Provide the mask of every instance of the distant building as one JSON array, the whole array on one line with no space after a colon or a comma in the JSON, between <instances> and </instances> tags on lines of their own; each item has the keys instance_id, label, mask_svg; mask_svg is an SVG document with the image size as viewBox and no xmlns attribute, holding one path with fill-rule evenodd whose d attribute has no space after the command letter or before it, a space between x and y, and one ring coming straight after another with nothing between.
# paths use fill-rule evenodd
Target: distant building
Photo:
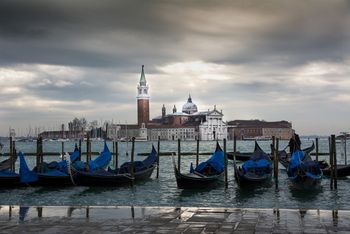
<instances>
[{"instance_id":1,"label":"distant building","mask_svg":"<svg viewBox=\"0 0 350 234\"><path fill-rule=\"evenodd\" d=\"M137 86L137 116L138 122L135 126L134 124L120 125L117 135L118 140L119 139L135 137L138 139L149 140L156 140L159 138L162 140L175 140L179 139L184 140L194 140L198 139L203 140L221 140L227 137L227 125L223 120L223 115L222 111L217 111L215 106L213 110L203 111L199 112L197 105L193 102L190 94L186 102L182 107L182 111L177 111L175 104L172 109L172 112L167 114L165 104L161 108L161 115L150 120L149 103L150 98L149 91L149 87L147 83L144 70L144 66L142 66L141 74L139 82Z\"/></svg>"},{"instance_id":2,"label":"distant building","mask_svg":"<svg viewBox=\"0 0 350 234\"><path fill-rule=\"evenodd\" d=\"M294 131L292 128L292 123L285 121L277 121L271 122L259 120L235 120L227 122L229 126L228 129L228 138L232 140L235 135L239 139L249 139L253 138L258 139L268 139L274 136L280 139L290 139Z\"/></svg>"}]
</instances>

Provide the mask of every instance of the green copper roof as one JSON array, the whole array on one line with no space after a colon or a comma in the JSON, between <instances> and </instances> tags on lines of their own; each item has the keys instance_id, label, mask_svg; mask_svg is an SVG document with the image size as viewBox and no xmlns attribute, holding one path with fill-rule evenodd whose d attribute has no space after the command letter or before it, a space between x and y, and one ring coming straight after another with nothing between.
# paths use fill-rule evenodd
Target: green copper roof
<instances>
[{"instance_id":1,"label":"green copper roof","mask_svg":"<svg viewBox=\"0 0 350 234\"><path fill-rule=\"evenodd\" d=\"M142 70L140 80L140 85L142 86L146 86L146 80L144 72L144 65L142 65Z\"/></svg>"}]
</instances>

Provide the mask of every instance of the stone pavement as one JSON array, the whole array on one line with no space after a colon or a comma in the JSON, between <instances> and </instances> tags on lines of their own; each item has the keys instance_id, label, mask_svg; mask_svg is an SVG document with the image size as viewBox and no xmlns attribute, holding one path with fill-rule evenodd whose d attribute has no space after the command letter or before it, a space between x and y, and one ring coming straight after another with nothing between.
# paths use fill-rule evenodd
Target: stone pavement
<instances>
[{"instance_id":1,"label":"stone pavement","mask_svg":"<svg viewBox=\"0 0 350 234\"><path fill-rule=\"evenodd\" d=\"M0 233L123 233L336 233L350 233L350 211L322 210L265 209L201 208L187 207L183 208L167 207L110 207L68 207L64 206L54 207L50 206L38 207L0 206Z\"/></svg>"}]
</instances>

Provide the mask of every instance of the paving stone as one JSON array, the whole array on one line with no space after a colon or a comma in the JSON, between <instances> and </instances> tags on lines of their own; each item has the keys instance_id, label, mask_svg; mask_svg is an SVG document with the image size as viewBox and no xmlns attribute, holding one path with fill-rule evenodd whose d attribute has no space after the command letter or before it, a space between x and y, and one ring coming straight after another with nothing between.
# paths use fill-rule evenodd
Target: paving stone
<instances>
[{"instance_id":1,"label":"paving stone","mask_svg":"<svg viewBox=\"0 0 350 234\"><path fill-rule=\"evenodd\" d=\"M145 212L141 217L140 212L136 212L137 216L133 218L124 216L125 211L130 211L129 207L117 208L119 207L89 207L89 218L84 213L87 208L81 207L77 208L72 215L67 216L69 207L42 207L43 214L55 213L54 217L52 216L39 218L35 216L37 212L29 212L27 217L23 221L19 221L18 216L7 217L3 212L0 216L1 233L74 233L179 233L262 233L311 233L350 233L350 211L338 211L336 216L334 211L322 210L287 210L265 209L199 208L174 208L164 207L157 208L153 207L149 208L145 207L140 208L134 207L135 210L141 209ZM14 214L19 211L19 207L13 206ZM55 214L56 210L60 210L59 214L67 214L59 216Z\"/></svg>"}]
</instances>

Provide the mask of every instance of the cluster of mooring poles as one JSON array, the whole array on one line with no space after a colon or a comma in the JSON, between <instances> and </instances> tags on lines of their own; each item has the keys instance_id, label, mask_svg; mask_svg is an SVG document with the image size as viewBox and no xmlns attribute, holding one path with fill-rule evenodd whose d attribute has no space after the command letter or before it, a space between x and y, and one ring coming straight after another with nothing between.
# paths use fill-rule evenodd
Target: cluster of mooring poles
<instances>
[{"instance_id":1,"label":"cluster of mooring poles","mask_svg":"<svg viewBox=\"0 0 350 234\"><path fill-rule=\"evenodd\" d=\"M330 182L330 189L337 189L337 169L336 146L336 139L335 135L331 135L328 139L329 145ZM273 172L275 183L275 187L278 188L279 157L279 139L274 136L272 138L272 146L271 157L273 160ZM36 166L41 173L43 169L42 167L44 160L44 155L59 155L55 152L43 152L43 141L41 137L38 137L37 144L36 153L26 153L26 155L36 155ZM11 136L10 139L9 154L4 153L3 156L9 156L11 164L10 170L14 172L15 170L15 158L17 154L16 149L16 143ZM226 139L223 139L224 157L224 178L225 188L228 188L228 175L227 171L228 163L226 141ZM89 133L86 140L86 160L87 164L91 159L92 154L97 155L99 152L91 152L91 141ZM115 168L118 168L118 158L119 156L118 141L112 141L113 149L113 164ZM178 139L177 162L177 167L180 173L181 167L181 158L182 154L181 149L181 139ZM319 153L319 139L315 138L315 153L316 161L319 162L319 155L326 155L329 153ZM158 157L157 158L157 165L156 178L159 178L159 171L160 165L159 161L160 151L160 137L158 137L157 146ZM135 137L132 138L131 161L130 167L134 167ZM233 140L233 157L234 163L236 163L237 145L236 135ZM200 153L199 148L200 142L197 138L196 145L196 166L198 166ZM82 140L80 139L78 143L79 155L79 160L81 160L82 152ZM64 142L61 142L61 150L60 154L63 156L65 151ZM130 168L131 176L133 176L134 168ZM191 153L184 153L187 155ZM201 154L207 154L206 152ZM345 160L345 166L346 164L346 158Z\"/></svg>"}]
</instances>

